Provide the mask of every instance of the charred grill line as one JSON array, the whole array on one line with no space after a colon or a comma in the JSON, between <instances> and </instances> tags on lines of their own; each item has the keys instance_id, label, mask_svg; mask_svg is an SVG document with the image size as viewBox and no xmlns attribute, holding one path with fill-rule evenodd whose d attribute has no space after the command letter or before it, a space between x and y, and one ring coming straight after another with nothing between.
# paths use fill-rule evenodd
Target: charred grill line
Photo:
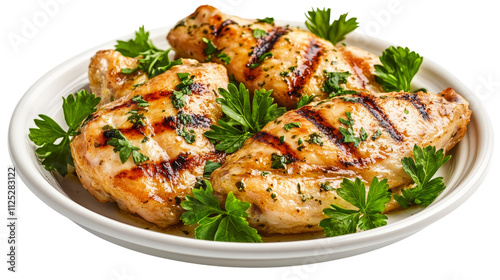
<instances>
[{"instance_id":1,"label":"charred grill line","mask_svg":"<svg viewBox=\"0 0 500 280\"><path fill-rule=\"evenodd\" d=\"M200 94L200 95L208 91L208 86L204 84L197 83L193 83L187 87L193 94Z\"/></svg>"},{"instance_id":2,"label":"charred grill line","mask_svg":"<svg viewBox=\"0 0 500 280\"><path fill-rule=\"evenodd\" d=\"M428 121L430 118L427 112L425 105L419 99L417 94L405 94L401 97L404 99L410 102L419 112L424 119Z\"/></svg>"},{"instance_id":3,"label":"charred grill line","mask_svg":"<svg viewBox=\"0 0 500 280\"><path fill-rule=\"evenodd\" d=\"M343 141L343 137L338 130L330 126L330 124L326 121L320 116L319 116L317 112L310 109L309 107L305 106L295 112L306 119L310 122L333 143L345 154L348 153L352 154L351 151L348 151L349 148L347 146Z\"/></svg>"},{"instance_id":4,"label":"charred grill line","mask_svg":"<svg viewBox=\"0 0 500 280\"><path fill-rule=\"evenodd\" d=\"M186 123L184 126L196 128L209 128L211 124L211 119L203 115L198 114L187 114L189 115L185 115L190 118L190 122ZM164 121L159 124L162 125L166 127L174 129L182 124L178 117L174 116L169 116L164 118ZM157 124L154 124L153 127L157 128Z\"/></svg>"},{"instance_id":5,"label":"charred grill line","mask_svg":"<svg viewBox=\"0 0 500 280\"><path fill-rule=\"evenodd\" d=\"M309 44L304 53L303 56L302 64L293 70L293 75L291 78L291 84L287 93L289 97L300 97L301 93L300 92L308 81L317 68L320 58L323 53L323 49L321 45L312 37L309 39Z\"/></svg>"},{"instance_id":6,"label":"charred grill line","mask_svg":"<svg viewBox=\"0 0 500 280\"><path fill-rule=\"evenodd\" d=\"M292 162L299 161L298 157L292 149L286 142L281 144L279 143L281 142L279 138L264 131L261 131L251 137L255 140L261 143L267 144L268 145L280 151L282 155L284 155Z\"/></svg>"},{"instance_id":7,"label":"charred grill line","mask_svg":"<svg viewBox=\"0 0 500 280\"><path fill-rule=\"evenodd\" d=\"M357 102L363 105L378 121L380 126L389 133L394 140L399 141L403 141L404 139L403 135L396 129L385 113L375 102L372 98L366 95L359 95Z\"/></svg>"},{"instance_id":8,"label":"charred grill line","mask_svg":"<svg viewBox=\"0 0 500 280\"><path fill-rule=\"evenodd\" d=\"M126 179L135 180L142 177L155 178L153 177L159 176L173 183L178 179L180 173L185 170L191 170L200 165L207 160L210 160L216 162L222 162L226 156L225 153L217 151L213 151L204 155L192 155L184 153L178 155L176 158L169 161L164 161L153 163L147 163L136 166L128 170L122 171L115 175L115 178L120 179Z\"/></svg>"},{"instance_id":9,"label":"charred grill line","mask_svg":"<svg viewBox=\"0 0 500 280\"><path fill-rule=\"evenodd\" d=\"M237 23L229 19L221 23L220 26L213 25L212 33L215 37L219 37L220 36L222 32L221 31L227 26L231 24L235 24Z\"/></svg>"},{"instance_id":10,"label":"charred grill line","mask_svg":"<svg viewBox=\"0 0 500 280\"><path fill-rule=\"evenodd\" d=\"M258 62L259 57L273 49L274 45L278 41L280 37L288 32L288 29L283 27L276 27L267 33L266 35L259 38L251 56L246 66L250 68L250 65Z\"/></svg>"},{"instance_id":11,"label":"charred grill line","mask_svg":"<svg viewBox=\"0 0 500 280\"><path fill-rule=\"evenodd\" d=\"M354 146L348 144L343 141L344 138L338 130L330 126L330 124L319 115L317 111L313 111L309 107L305 106L296 111L298 114L308 120L332 142L337 146L339 150L344 156L344 158L355 158L351 161L346 160L342 158L338 160L342 165L346 167L355 166L362 166L367 164L371 160L366 160L360 155L358 150L354 148Z\"/></svg>"}]
</instances>

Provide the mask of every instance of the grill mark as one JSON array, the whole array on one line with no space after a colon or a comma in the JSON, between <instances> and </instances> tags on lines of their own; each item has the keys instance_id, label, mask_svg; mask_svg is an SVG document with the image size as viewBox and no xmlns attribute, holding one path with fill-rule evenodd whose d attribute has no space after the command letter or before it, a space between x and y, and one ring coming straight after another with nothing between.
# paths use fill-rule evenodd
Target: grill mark
<instances>
[{"instance_id":1,"label":"grill mark","mask_svg":"<svg viewBox=\"0 0 500 280\"><path fill-rule=\"evenodd\" d=\"M306 119L310 122L323 134L333 143L345 154L352 154L352 152L348 145L343 142L343 137L338 129L333 128L328 122L318 115L317 111L313 111L308 107L303 107L295 112Z\"/></svg>"},{"instance_id":2,"label":"grill mark","mask_svg":"<svg viewBox=\"0 0 500 280\"><path fill-rule=\"evenodd\" d=\"M179 127L182 126L194 128L209 128L211 124L211 119L204 115L198 114L188 114L191 118L191 122L184 125L179 119L178 117L174 116L169 116L164 118L163 121L152 124L155 134L159 134L167 130L174 130Z\"/></svg>"},{"instance_id":3,"label":"grill mark","mask_svg":"<svg viewBox=\"0 0 500 280\"><path fill-rule=\"evenodd\" d=\"M204 84L198 83L194 83L190 85L189 84L188 89L194 94L198 94L200 95L208 91L208 86Z\"/></svg>"},{"instance_id":4,"label":"grill mark","mask_svg":"<svg viewBox=\"0 0 500 280\"><path fill-rule=\"evenodd\" d=\"M300 91L302 90L304 86L309 80L311 76L315 71L318 65L320 58L323 54L323 49L321 45L312 37L309 39L309 44L306 49L303 56L302 64L293 71L291 79L291 85L290 85L287 93L289 97L300 97L301 95Z\"/></svg>"},{"instance_id":5,"label":"grill mark","mask_svg":"<svg viewBox=\"0 0 500 280\"><path fill-rule=\"evenodd\" d=\"M214 25L213 26L212 34L216 37L219 37L221 34L222 29L223 29L227 26L231 24L235 24L237 23L233 21L229 19L224 21L217 27L218 26Z\"/></svg>"},{"instance_id":6,"label":"grill mark","mask_svg":"<svg viewBox=\"0 0 500 280\"><path fill-rule=\"evenodd\" d=\"M158 177L165 179L173 183L177 183L179 178L180 173L186 170L193 171L197 167L205 163L206 160L222 163L225 160L226 154L215 150L202 155L192 155L185 153L180 154L175 158L168 161L163 161L152 163L146 163L139 165L127 170L122 171L116 174L114 178L121 179L136 180L145 176L153 178Z\"/></svg>"},{"instance_id":7,"label":"grill mark","mask_svg":"<svg viewBox=\"0 0 500 280\"><path fill-rule=\"evenodd\" d=\"M276 27L270 31L264 36L260 37L257 41L257 44L253 50L253 52L248 61L246 65L247 66L245 75L247 80L254 80L257 76L250 73L254 70L249 68L251 64L258 63L259 57L268 52L272 50L274 46L281 36L287 33L289 29L285 27Z\"/></svg>"},{"instance_id":8,"label":"grill mark","mask_svg":"<svg viewBox=\"0 0 500 280\"><path fill-rule=\"evenodd\" d=\"M310 107L305 106L296 111L296 113L308 120L310 122L336 146L342 154L343 156L339 161L345 168L352 166L360 167L370 163L372 161L369 159L365 159L359 154L359 150L352 145L347 144L343 141L344 137L342 135L339 130L331 126L329 122L319 115L317 111L310 110ZM352 158L352 161L345 160L345 158Z\"/></svg>"},{"instance_id":9,"label":"grill mark","mask_svg":"<svg viewBox=\"0 0 500 280\"><path fill-rule=\"evenodd\" d=\"M427 112L425 105L419 99L417 94L403 94L402 97L402 99L409 101L419 112L422 117L426 120L429 121L430 119L430 117Z\"/></svg>"},{"instance_id":10,"label":"grill mark","mask_svg":"<svg viewBox=\"0 0 500 280\"><path fill-rule=\"evenodd\" d=\"M395 141L403 141L404 139L403 135L398 131L389 119L385 113L375 102L370 96L366 95L360 94L357 102L363 105L375 118L379 123L379 124L384 130L388 132Z\"/></svg>"},{"instance_id":11,"label":"grill mark","mask_svg":"<svg viewBox=\"0 0 500 280\"><path fill-rule=\"evenodd\" d=\"M281 154L286 156L287 159L293 162L299 161L298 157L295 153L293 149L289 146L287 142L285 142L282 144L279 143L281 142L279 138L264 131L260 131L251 138L261 143L268 145L281 152Z\"/></svg>"}]
</instances>

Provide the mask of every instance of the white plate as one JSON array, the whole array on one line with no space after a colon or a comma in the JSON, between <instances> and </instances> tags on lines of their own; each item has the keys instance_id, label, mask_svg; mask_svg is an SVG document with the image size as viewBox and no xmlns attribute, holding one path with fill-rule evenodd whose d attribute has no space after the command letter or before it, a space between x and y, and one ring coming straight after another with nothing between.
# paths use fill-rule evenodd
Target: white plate
<instances>
[{"instance_id":1,"label":"white plate","mask_svg":"<svg viewBox=\"0 0 500 280\"><path fill-rule=\"evenodd\" d=\"M278 238L280 242L269 242L258 244L217 242L198 240L183 236L182 230L174 230L169 234L159 231L139 219L123 213L113 203L100 204L84 190L74 175L63 178L46 171L40 164L34 152L35 147L28 137L29 128L35 127L33 120L41 113L51 116L60 123L64 123L61 109L62 97L88 87L87 74L89 60L98 50L112 48L117 40L114 40L83 53L54 68L33 85L19 102L12 116L9 131L9 142L11 157L24 183L45 203L89 231L107 240L135 250L162 257L196 263L230 266L280 266L313 263L341 258L358 254L379 248L400 240L418 231L452 211L466 200L477 189L484 178L491 158L493 145L493 133L490 121L478 99L459 81L443 69L426 58L414 82L415 87L424 87L433 92L438 92L448 87L452 87L470 102L470 107L473 112L465 138L452 151L453 157L440 171L438 175L444 176L447 188L432 205L425 208L414 208L410 210L389 215L389 225L367 231L343 236L328 238L320 238L316 235L293 236L294 241L288 241L283 237ZM359 34L351 34L345 42L349 45L356 45L378 54L390 45L386 42ZM166 27L150 31L151 37L158 47L168 48L165 37L171 27ZM303 23L291 22L279 22L289 24L303 27ZM120 39L130 39L132 35Z\"/></svg>"}]
</instances>

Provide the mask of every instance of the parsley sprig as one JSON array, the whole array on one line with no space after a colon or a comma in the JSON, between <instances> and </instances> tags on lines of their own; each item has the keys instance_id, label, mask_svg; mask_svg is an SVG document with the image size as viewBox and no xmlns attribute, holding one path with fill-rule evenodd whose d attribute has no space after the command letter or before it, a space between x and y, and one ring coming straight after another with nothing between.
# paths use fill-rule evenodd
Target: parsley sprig
<instances>
[{"instance_id":1,"label":"parsley sprig","mask_svg":"<svg viewBox=\"0 0 500 280\"><path fill-rule=\"evenodd\" d=\"M127 68L122 69L122 73L126 74L130 74L138 70L142 70L146 72L149 78L154 77L166 71L176 65L182 64L182 59L180 58L171 62L168 55L171 49L163 50L158 49L149 38L149 32L144 31L144 25L135 32L135 38L128 41L124 41L118 40L115 46L115 50L119 52L123 55L129 57L138 58L139 66L133 69Z\"/></svg>"},{"instance_id":2,"label":"parsley sprig","mask_svg":"<svg viewBox=\"0 0 500 280\"><path fill-rule=\"evenodd\" d=\"M313 9L306 14L307 19L305 23L309 30L316 35L329 41L334 45L344 40L346 35L351 32L355 30L358 26L357 18L354 17L347 20L347 13L340 15L338 19L333 21L330 25L330 16L331 10L330 8L321 10L318 8L315 10Z\"/></svg>"},{"instance_id":3,"label":"parsley sprig","mask_svg":"<svg viewBox=\"0 0 500 280\"><path fill-rule=\"evenodd\" d=\"M63 96L63 105L62 105L65 121L68 127L66 131L50 117L42 114L39 115L40 119L35 119L34 121L37 128L30 128L29 138L39 147L35 152L40 158L45 169L51 171L55 171L64 177L68 172L68 165L74 166L71 154L70 145L73 137L79 133L78 130L83 121L91 114L96 111L96 107L100 101L100 97L95 97L95 94L90 94L85 90L80 90L73 95L69 95L66 99ZM60 142L56 143L60 138Z\"/></svg>"},{"instance_id":4,"label":"parsley sprig","mask_svg":"<svg viewBox=\"0 0 500 280\"><path fill-rule=\"evenodd\" d=\"M324 71L325 80L321 89L323 92L328 93L330 98L343 95L356 94L358 93L353 90L346 90L339 84L343 84L347 83L347 79L351 74L348 72L329 72L325 70Z\"/></svg>"},{"instance_id":5,"label":"parsley sprig","mask_svg":"<svg viewBox=\"0 0 500 280\"><path fill-rule=\"evenodd\" d=\"M406 157L401 160L405 172L408 173L416 184L416 186L412 188L402 190L402 195L395 195L394 197L397 202L405 209L409 208L413 204L425 206L430 205L445 188L443 177L438 177L431 179L440 167L446 163L451 157L450 155L446 156L445 157L443 149L436 151L435 146L427 146L422 148L415 145L413 149L414 155L414 159L411 157Z\"/></svg>"},{"instance_id":6,"label":"parsley sprig","mask_svg":"<svg viewBox=\"0 0 500 280\"><path fill-rule=\"evenodd\" d=\"M418 71L424 59L418 53L411 51L407 48L391 46L384 51L380 58L382 65L374 65L375 71L375 79L383 88L386 92L401 91L409 92L411 89L411 81Z\"/></svg>"},{"instance_id":7,"label":"parsley sprig","mask_svg":"<svg viewBox=\"0 0 500 280\"><path fill-rule=\"evenodd\" d=\"M336 191L339 196L359 209L356 210L345 209L334 204L330 205L330 207L323 210L324 214L330 217L320 221L319 225L324 228L325 235L330 236L337 236L356 232L358 228L361 230L367 230L386 225L388 217L380 212L385 210L385 205L391 200L391 194L388 189L387 179L380 181L375 176L370 183L368 194L366 194L366 188L363 182L358 177L354 181L344 178L340 186Z\"/></svg>"},{"instance_id":8,"label":"parsley sprig","mask_svg":"<svg viewBox=\"0 0 500 280\"><path fill-rule=\"evenodd\" d=\"M109 145L114 147L113 151L119 153L119 156L122 163L125 163L130 156L132 155L133 160L136 164L144 162L150 158L140 152L138 147L132 145L130 141L117 129L110 129L105 131L104 132L104 136L111 139L106 142Z\"/></svg>"},{"instance_id":9,"label":"parsley sprig","mask_svg":"<svg viewBox=\"0 0 500 280\"><path fill-rule=\"evenodd\" d=\"M245 212L251 205L247 202L243 202L236 198L231 191L226 198L224 210L220 207L219 202L214 196L212 186L208 180L204 180L203 187L193 189L193 196L186 194L186 200L181 202L181 206L186 212L182 214L181 219L185 224L190 225L199 224L195 229L195 238L200 239L218 241L241 242L262 242L261 238L256 229L250 227L246 219L249 215Z\"/></svg>"},{"instance_id":10,"label":"parsley sprig","mask_svg":"<svg viewBox=\"0 0 500 280\"><path fill-rule=\"evenodd\" d=\"M206 61L208 62L211 61L213 54L217 58L218 58L226 64L226 65L230 63L231 58L225 53L222 53L223 49L219 50L214 44L213 41L203 37L202 40L206 45L204 52L207 57Z\"/></svg>"},{"instance_id":11,"label":"parsley sprig","mask_svg":"<svg viewBox=\"0 0 500 280\"><path fill-rule=\"evenodd\" d=\"M285 113L286 109L282 107L277 107L277 104L273 104L274 99L270 96L273 91L259 90L255 90L252 101L248 90L241 82L238 89L234 84L229 83L228 90L219 87L219 94L223 97L216 100L220 103L226 118L219 119L218 125L212 125L211 130L204 133L205 136L216 143L215 148L220 151L224 151L228 153L232 153L239 149L243 144L245 140L261 130L267 123L275 119Z\"/></svg>"}]
</instances>

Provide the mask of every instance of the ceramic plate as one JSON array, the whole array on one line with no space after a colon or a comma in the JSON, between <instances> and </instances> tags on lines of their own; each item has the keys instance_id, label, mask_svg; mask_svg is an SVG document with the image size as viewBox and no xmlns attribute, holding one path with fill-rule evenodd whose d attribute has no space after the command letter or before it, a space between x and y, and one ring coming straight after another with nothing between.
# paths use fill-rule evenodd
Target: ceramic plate
<instances>
[{"instance_id":1,"label":"ceramic plate","mask_svg":"<svg viewBox=\"0 0 500 280\"><path fill-rule=\"evenodd\" d=\"M432 205L425 208L417 208L389 215L389 225L367 231L338 237L326 238L316 234L270 237L262 244L217 242L198 240L184 234L181 227L164 232L136 217L123 213L112 203L98 203L81 185L75 176L71 175L64 178L46 171L40 164L34 152L36 146L28 139L29 128L35 127L33 120L40 114L50 115L59 123L64 123L61 106L62 97L88 87L87 74L89 60L98 50L114 48L115 40L82 53L50 71L32 86L19 102L12 116L9 131L9 146L12 159L23 181L41 200L85 229L107 240L132 249L157 256L196 263L230 266L280 266L313 263L347 257L379 248L400 240L418 231L452 211L466 200L478 187L485 176L493 149L493 135L490 121L478 99L458 80L442 68L426 58L414 82L415 88L424 87L435 94L448 87L452 87L469 101L473 114L465 137L452 151L453 158L437 174L444 177L447 188ZM361 47L379 55L391 44L377 39L358 34L351 34L344 43ZM170 26L150 31L150 37L157 46L164 49L168 47L165 38ZM278 22L298 26L304 25L294 22ZM127 40L134 35L130 35L119 40Z\"/></svg>"}]
</instances>

